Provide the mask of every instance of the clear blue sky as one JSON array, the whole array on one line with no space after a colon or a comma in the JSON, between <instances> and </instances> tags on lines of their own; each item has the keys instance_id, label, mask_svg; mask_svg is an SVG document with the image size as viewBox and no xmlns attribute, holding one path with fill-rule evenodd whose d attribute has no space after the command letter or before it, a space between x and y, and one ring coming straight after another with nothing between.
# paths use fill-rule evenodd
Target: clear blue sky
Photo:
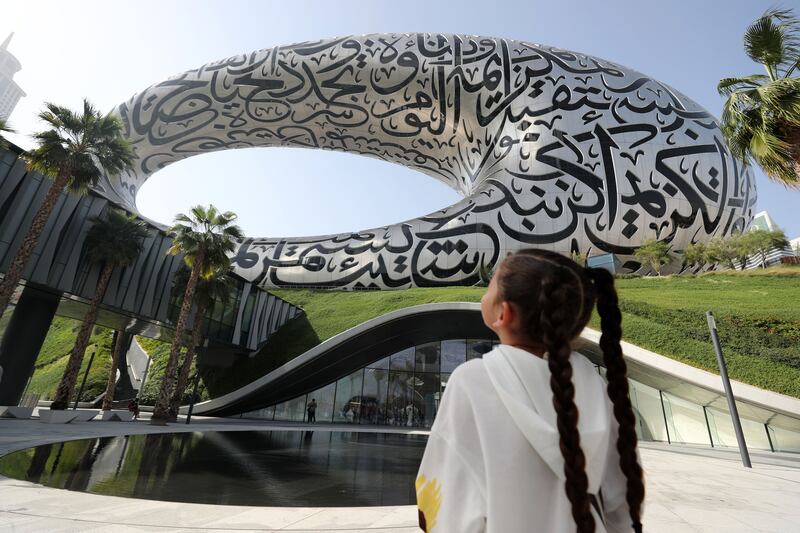
<instances>
[{"instance_id":1,"label":"clear blue sky","mask_svg":"<svg viewBox=\"0 0 800 533\"><path fill-rule=\"evenodd\" d=\"M44 100L76 107L85 95L103 109L110 109L151 84L210 61L271 46L350 34L417 31L477 34L521 39L587 53L634 68L673 86L719 116L723 102L714 88L721 77L762 72L742 52L741 37L746 26L774 2L764 1L645 0L484 2L464 1L449 3L411 0L387 2L315 1L279 2L257 1L209 1L49 2L4 0L0 20L0 38L15 30L10 49L24 65L16 79L28 94L11 117L12 124L24 135L39 128L35 116ZM360 230L426 214L456 201L459 196L440 182L399 166L354 155L297 149L273 148L234 151L200 156L172 165L149 180L139 195L139 207L145 215L168 224L174 215L196 204L212 202L220 208L237 212L243 229L251 236L296 236ZM766 209L791 238L800 236L799 193L771 183L757 170L759 210ZM13 138L26 148L31 142L22 135Z\"/></svg>"}]
</instances>

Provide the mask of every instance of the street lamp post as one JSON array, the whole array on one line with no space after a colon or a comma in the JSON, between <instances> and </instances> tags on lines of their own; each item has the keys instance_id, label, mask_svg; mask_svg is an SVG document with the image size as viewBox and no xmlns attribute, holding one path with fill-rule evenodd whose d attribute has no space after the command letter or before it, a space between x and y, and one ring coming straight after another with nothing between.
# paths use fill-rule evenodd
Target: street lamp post
<instances>
[{"instance_id":1,"label":"street lamp post","mask_svg":"<svg viewBox=\"0 0 800 533\"><path fill-rule=\"evenodd\" d=\"M81 385L80 387L73 406L73 410L76 410L87 380L88 374L92 366L96 351L96 347L91 354L90 359L84 374Z\"/></svg>"},{"instance_id":2,"label":"street lamp post","mask_svg":"<svg viewBox=\"0 0 800 533\"><path fill-rule=\"evenodd\" d=\"M720 375L722 379L730 414L731 416L743 465L748 468L752 468L751 462L745 439L743 433L739 416L728 375L727 368L722 351L717 330L715 319L711 311L707 311L706 316L720 371Z\"/></svg>"}]
</instances>

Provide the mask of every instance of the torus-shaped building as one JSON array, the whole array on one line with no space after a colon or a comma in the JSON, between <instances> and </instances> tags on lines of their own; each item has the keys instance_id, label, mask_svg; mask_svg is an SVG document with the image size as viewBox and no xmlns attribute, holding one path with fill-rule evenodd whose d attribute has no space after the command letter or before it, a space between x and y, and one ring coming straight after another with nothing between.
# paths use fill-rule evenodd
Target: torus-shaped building
<instances>
[{"instance_id":1,"label":"torus-shaped building","mask_svg":"<svg viewBox=\"0 0 800 533\"><path fill-rule=\"evenodd\" d=\"M689 244L744 230L756 199L754 179L726 148L716 119L693 101L672 88L641 73L592 56L521 41L463 35L431 34L372 34L275 47L206 64L148 88L116 108L138 155L134 171L104 181L101 194L134 210L137 190L150 175L172 163L199 153L257 146L287 146L328 149L366 155L408 166L441 181L461 193L465 199L426 216L353 233L304 238L249 238L241 243L234 260L236 273L264 287L398 288L473 284L505 254L527 246L592 255L614 254L624 270L639 270L632 251L648 239L664 240L677 255Z\"/></svg>"}]
</instances>

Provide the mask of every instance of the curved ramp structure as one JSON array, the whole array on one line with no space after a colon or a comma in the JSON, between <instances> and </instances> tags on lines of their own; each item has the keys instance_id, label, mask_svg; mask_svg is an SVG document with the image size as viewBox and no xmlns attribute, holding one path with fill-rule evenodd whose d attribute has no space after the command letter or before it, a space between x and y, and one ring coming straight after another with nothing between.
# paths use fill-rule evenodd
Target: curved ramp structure
<instances>
[{"instance_id":1,"label":"curved ramp structure","mask_svg":"<svg viewBox=\"0 0 800 533\"><path fill-rule=\"evenodd\" d=\"M475 310L476 304L455 302L419 305L394 311L362 323L323 342L264 376L233 392L195 405L193 413L202 415L227 416L257 409L289 399L303 392L311 391L375 360L378 353L387 354L418 344L453 337L479 336L483 338L491 338L495 335L484 325L480 313Z\"/></svg>"},{"instance_id":2,"label":"curved ramp structure","mask_svg":"<svg viewBox=\"0 0 800 533\"><path fill-rule=\"evenodd\" d=\"M690 243L743 230L751 218L756 196L754 179L727 150L714 117L681 93L636 71L592 56L521 41L464 35L416 33L351 36L266 49L207 64L150 87L116 108L139 157L131 173L106 179L101 187L104 195L133 210L137 192L146 179L165 166L199 153L258 146L289 146L344 151L398 163L438 179L463 195L463 201L426 216L356 233L304 238L261 238L244 240L234 258L236 273L264 287L402 288L476 283L484 270L509 252L531 245L563 252L618 254L631 271L640 268L631 256L633 249L650 238L668 241L677 253Z\"/></svg>"},{"instance_id":3,"label":"curved ramp structure","mask_svg":"<svg viewBox=\"0 0 800 533\"><path fill-rule=\"evenodd\" d=\"M492 338L492 334L482 323L479 304L458 302L419 305L395 311L373 319L333 337L241 389L195 406L196 414L227 416L259 409L303 396L376 361L411 346L439 340L458 338ZM632 399L641 419L642 439L659 440L707 444L713 430L718 445L725 432L727 405L719 376L624 342L623 347L632 383ZM749 445L758 447L758 438L765 447L800 450L800 400L734 381L733 386L740 414L746 424ZM598 346L600 333L587 328L582 335L582 345L577 349L602 368L602 354ZM658 433L660 427L661 435L646 434L649 427Z\"/></svg>"}]
</instances>

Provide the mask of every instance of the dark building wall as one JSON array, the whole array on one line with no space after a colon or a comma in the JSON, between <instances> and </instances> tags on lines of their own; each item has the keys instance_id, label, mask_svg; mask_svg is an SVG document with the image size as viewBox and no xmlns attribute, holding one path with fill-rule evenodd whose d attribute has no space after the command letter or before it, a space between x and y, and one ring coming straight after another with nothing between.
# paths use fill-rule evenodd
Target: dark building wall
<instances>
[{"instance_id":1,"label":"dark building wall","mask_svg":"<svg viewBox=\"0 0 800 533\"><path fill-rule=\"evenodd\" d=\"M94 192L84 195L66 193L59 199L23 275L27 283L41 289L87 300L92 297L101 269L85 260L84 242L94 217L102 216L113 204ZM149 234L144 243L144 250L132 266L115 269L102 305L107 310L123 314L135 319L153 321L170 328L171 291L174 275L182 263L182 257L165 254L173 242L164 229L148 221ZM29 172L18 151L0 151L0 272L7 269L51 183L49 179L35 172ZM237 292L228 305L239 306L232 312L225 315L236 319L218 328L212 322L208 327L209 336L215 341L249 350L257 349L282 325L299 314L302 310L236 277Z\"/></svg>"},{"instance_id":2,"label":"dark building wall","mask_svg":"<svg viewBox=\"0 0 800 533\"><path fill-rule=\"evenodd\" d=\"M26 287L19 299L0 343L0 365L3 370L0 380L0 405L17 405L34 370L35 362L58 306L60 297L57 293L38 290L32 287Z\"/></svg>"}]
</instances>

